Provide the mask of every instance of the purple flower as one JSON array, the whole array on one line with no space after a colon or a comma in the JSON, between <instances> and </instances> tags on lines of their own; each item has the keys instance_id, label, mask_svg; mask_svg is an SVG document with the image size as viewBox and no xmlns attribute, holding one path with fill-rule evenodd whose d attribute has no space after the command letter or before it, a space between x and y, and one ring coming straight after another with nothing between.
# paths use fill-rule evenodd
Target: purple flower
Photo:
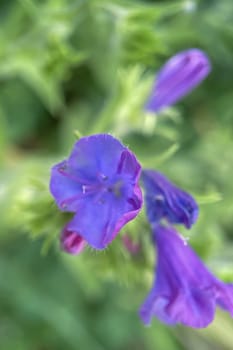
<instances>
[{"instance_id":1,"label":"purple flower","mask_svg":"<svg viewBox=\"0 0 233 350\"><path fill-rule=\"evenodd\" d=\"M86 243L86 242L77 232L71 231L68 230L67 227L65 227L62 232L61 237L61 241L60 239L61 244L61 248L66 252L73 255L76 255L82 252L85 247Z\"/></svg>"},{"instance_id":2,"label":"purple flower","mask_svg":"<svg viewBox=\"0 0 233 350\"><path fill-rule=\"evenodd\" d=\"M141 167L133 153L116 139L108 134L100 134L82 138L76 142L70 155L69 158L56 165L52 168L50 184L50 190L60 210L75 213L74 217L67 225L67 231L76 232L94 248L99 249L103 249L111 242L122 227L139 213L142 205L142 195L138 183Z\"/></svg>"},{"instance_id":3,"label":"purple flower","mask_svg":"<svg viewBox=\"0 0 233 350\"><path fill-rule=\"evenodd\" d=\"M170 182L165 176L158 172L153 170L146 169L143 170L141 178L144 186L145 192L145 197L146 207L148 219L151 224L159 223L161 219L166 219L169 223L174 224L182 224L188 228L189 228L196 222L198 215L198 207L196 202L193 197L189 194L183 191Z\"/></svg>"},{"instance_id":4,"label":"purple flower","mask_svg":"<svg viewBox=\"0 0 233 350\"><path fill-rule=\"evenodd\" d=\"M187 244L187 243L172 227L154 226L153 233L153 237L157 246L157 269L156 278L153 287L140 309L140 317L146 325L149 325L153 316L156 316L162 322L172 325L179 323L190 327L199 328L205 327L214 320L216 305L229 312L233 318L233 284L226 284L217 279L203 264L199 257L195 253Z\"/></svg>"},{"instance_id":5,"label":"purple flower","mask_svg":"<svg viewBox=\"0 0 233 350\"><path fill-rule=\"evenodd\" d=\"M211 68L209 60L205 53L198 49L193 48L185 51L180 52L168 60L158 73L156 79L152 92L145 106L146 110L154 112L158 112L164 108L169 106L175 103L192 90L206 78L209 73Z\"/></svg>"}]
</instances>

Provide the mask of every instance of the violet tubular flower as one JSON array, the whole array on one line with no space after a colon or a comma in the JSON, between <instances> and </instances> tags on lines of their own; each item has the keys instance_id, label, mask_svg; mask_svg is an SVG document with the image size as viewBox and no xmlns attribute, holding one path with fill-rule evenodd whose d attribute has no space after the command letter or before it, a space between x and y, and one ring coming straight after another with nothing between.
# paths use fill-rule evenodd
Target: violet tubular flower
<instances>
[{"instance_id":1,"label":"violet tubular flower","mask_svg":"<svg viewBox=\"0 0 233 350\"><path fill-rule=\"evenodd\" d=\"M229 312L233 318L233 284L226 284L216 278L204 265L200 259L180 235L176 232L174 228L159 226L153 228L153 237L157 247L157 268L155 281L152 289L141 307L139 312L142 320L146 325L150 325L153 315L166 324L174 325L178 323L195 328L202 328L207 326L213 321L215 313L216 305Z\"/></svg>"},{"instance_id":2,"label":"violet tubular flower","mask_svg":"<svg viewBox=\"0 0 233 350\"><path fill-rule=\"evenodd\" d=\"M142 194L138 183L141 169L141 167L135 156L131 151L115 138L107 134L98 134L79 139L75 144L69 158L53 166L51 174L50 185L50 190L60 210L62 211L74 213L74 216L65 228L69 231L76 232L92 247L98 249L103 249L111 242L122 227L129 221L136 217L140 210L142 205Z\"/></svg>"},{"instance_id":3,"label":"violet tubular flower","mask_svg":"<svg viewBox=\"0 0 233 350\"><path fill-rule=\"evenodd\" d=\"M174 104L184 96L190 92L206 78L210 71L211 67L209 60L206 54L199 49L193 48L178 53L170 58L160 70L157 75L155 83L152 89L152 92L146 104L145 109L152 112L158 112L165 108Z\"/></svg>"},{"instance_id":4,"label":"violet tubular flower","mask_svg":"<svg viewBox=\"0 0 233 350\"><path fill-rule=\"evenodd\" d=\"M142 172L141 178L145 191L145 197L146 209L149 222L153 225L154 224L159 223L162 219L166 219L169 223L174 224L183 224L186 228L190 228L196 221L198 216L198 206L196 202L192 196L186 192L178 188L163 175L156 171L148 169L144 169Z\"/></svg>"}]
</instances>

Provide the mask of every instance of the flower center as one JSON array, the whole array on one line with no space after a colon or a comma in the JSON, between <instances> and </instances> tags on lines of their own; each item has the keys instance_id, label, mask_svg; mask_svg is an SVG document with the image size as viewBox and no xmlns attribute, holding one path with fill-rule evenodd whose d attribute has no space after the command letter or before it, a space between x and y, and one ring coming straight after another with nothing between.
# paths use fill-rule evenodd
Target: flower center
<instances>
[{"instance_id":1,"label":"flower center","mask_svg":"<svg viewBox=\"0 0 233 350\"><path fill-rule=\"evenodd\" d=\"M107 187L107 191L110 192L112 192L118 199L121 195L122 193L121 189L122 191L122 181L120 180L118 180L114 185Z\"/></svg>"}]
</instances>

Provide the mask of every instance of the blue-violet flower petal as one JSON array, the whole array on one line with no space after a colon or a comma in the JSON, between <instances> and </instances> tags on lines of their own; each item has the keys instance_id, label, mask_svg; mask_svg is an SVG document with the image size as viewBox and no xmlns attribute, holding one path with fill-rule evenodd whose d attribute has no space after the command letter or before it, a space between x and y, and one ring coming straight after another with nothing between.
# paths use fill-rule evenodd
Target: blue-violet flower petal
<instances>
[{"instance_id":1,"label":"blue-violet flower petal","mask_svg":"<svg viewBox=\"0 0 233 350\"><path fill-rule=\"evenodd\" d=\"M189 229L196 221L198 216L198 206L196 202L192 196L184 191L180 189L170 182L165 176L158 172L153 170L143 169L141 178L145 191L145 198L146 208L148 219L151 224L159 223L161 219L166 219L169 223L174 224L182 224Z\"/></svg>"}]
</instances>

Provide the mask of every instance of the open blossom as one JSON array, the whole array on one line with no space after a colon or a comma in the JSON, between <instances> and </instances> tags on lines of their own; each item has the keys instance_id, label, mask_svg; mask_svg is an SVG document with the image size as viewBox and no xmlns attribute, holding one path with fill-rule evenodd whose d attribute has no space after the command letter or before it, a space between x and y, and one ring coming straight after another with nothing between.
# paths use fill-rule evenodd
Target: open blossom
<instances>
[{"instance_id":1,"label":"open blossom","mask_svg":"<svg viewBox=\"0 0 233 350\"><path fill-rule=\"evenodd\" d=\"M198 49L193 48L178 53L170 58L160 70L157 74L156 80L152 90L152 92L145 106L146 110L154 112L158 112L164 108L176 103L180 99L191 91L204 80L209 73L211 68L209 60L206 54L202 51Z\"/></svg>"},{"instance_id":2,"label":"open blossom","mask_svg":"<svg viewBox=\"0 0 233 350\"><path fill-rule=\"evenodd\" d=\"M192 196L184 191L180 189L168 180L165 176L158 172L153 170L148 169L144 169L141 178L144 186L145 192L145 196L146 208L148 219L151 224L159 223L161 219L166 219L169 223L174 224L182 224L189 229L196 221L198 216L198 207L196 202Z\"/></svg>"},{"instance_id":3,"label":"open blossom","mask_svg":"<svg viewBox=\"0 0 233 350\"><path fill-rule=\"evenodd\" d=\"M66 229L71 232L76 232L92 247L98 249L103 249L111 242L122 227L139 213L142 205L142 196L140 188L138 184L141 168L135 156L131 151L115 138L107 134L98 134L79 139L75 144L69 158L53 166L51 174L50 185L50 190L60 210L74 213L72 220L67 224Z\"/></svg>"},{"instance_id":4,"label":"open blossom","mask_svg":"<svg viewBox=\"0 0 233 350\"><path fill-rule=\"evenodd\" d=\"M227 311L233 316L233 284L226 284L216 278L204 265L200 259L175 230L171 227L155 226L153 229L153 237L157 247L157 265L155 282L149 294L140 309L140 317L146 325L149 325L153 316L157 317L162 322L173 325L179 323L190 327L199 328L205 327L214 320L216 305Z\"/></svg>"}]
</instances>

